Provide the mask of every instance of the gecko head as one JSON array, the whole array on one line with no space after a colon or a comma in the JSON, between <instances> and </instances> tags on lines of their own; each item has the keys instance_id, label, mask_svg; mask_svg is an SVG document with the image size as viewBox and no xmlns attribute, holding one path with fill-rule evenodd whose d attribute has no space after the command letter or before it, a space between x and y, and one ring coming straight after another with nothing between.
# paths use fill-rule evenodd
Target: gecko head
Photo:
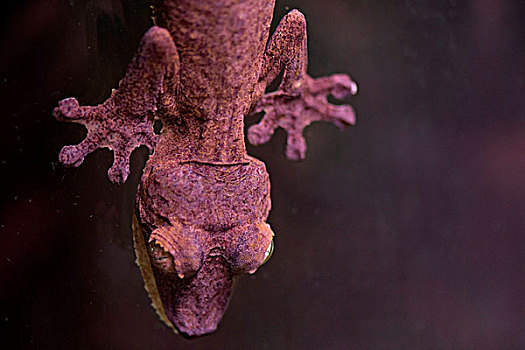
<instances>
[{"instance_id":1,"label":"gecko head","mask_svg":"<svg viewBox=\"0 0 525 350\"><path fill-rule=\"evenodd\" d=\"M253 159L247 164L237 164L229 166L213 166L195 163L165 162L151 167L144 174L137 201L137 236L144 242L138 245L144 250L145 258L139 262L148 292L159 315L164 322L186 336L198 336L213 332L217 327L225 312L233 290L234 278L240 274L253 273L269 257L274 233L265 221L270 209L269 178L263 163ZM148 278L152 281L148 287Z\"/></svg>"}]
</instances>

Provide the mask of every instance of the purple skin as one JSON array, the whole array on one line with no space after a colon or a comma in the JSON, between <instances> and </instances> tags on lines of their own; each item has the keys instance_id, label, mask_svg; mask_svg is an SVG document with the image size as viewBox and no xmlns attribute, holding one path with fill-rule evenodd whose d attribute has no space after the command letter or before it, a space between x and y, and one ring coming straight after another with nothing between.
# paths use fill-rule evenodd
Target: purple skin
<instances>
[{"instance_id":1,"label":"purple skin","mask_svg":"<svg viewBox=\"0 0 525 350\"><path fill-rule=\"evenodd\" d=\"M155 0L154 5L155 25L146 32L124 78L108 100L98 106L81 106L74 97L61 101L53 113L58 120L84 124L88 131L87 138L78 145L64 147L58 156L64 165L79 166L86 155L100 147L107 147L114 151L115 160L108 173L111 182L124 183L129 173L129 156L136 146L146 145L153 153L146 165L138 193L134 229L138 261L149 293L161 318L171 327L188 336L197 336L213 332L222 318L231 295L234 275L253 272L264 262L274 234L266 221L271 206L269 177L262 162L247 155L243 136L244 116L254 112L266 112L261 121L248 130L248 140L255 145L268 142L277 126L288 133L286 155L291 160L303 159L307 150L302 130L314 121L329 121L342 128L355 123L355 114L349 105L335 106L327 102L328 93L340 99L356 93L358 87L346 74L340 74L314 79L307 75L306 21L299 11L293 10L284 17L268 42L269 31L274 5L274 0L225 0L205 1L191 0L169 1ZM277 91L264 95L265 90L282 69L285 73ZM160 136L153 134L153 121L162 120L163 128ZM147 251L145 260L140 257L140 251Z\"/></svg>"}]
</instances>

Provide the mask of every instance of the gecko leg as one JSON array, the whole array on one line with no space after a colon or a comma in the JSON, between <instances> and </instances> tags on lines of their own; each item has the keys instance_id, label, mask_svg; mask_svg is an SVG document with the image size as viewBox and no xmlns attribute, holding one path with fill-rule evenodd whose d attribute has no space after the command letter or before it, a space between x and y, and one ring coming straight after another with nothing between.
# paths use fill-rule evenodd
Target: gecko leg
<instances>
[{"instance_id":1,"label":"gecko leg","mask_svg":"<svg viewBox=\"0 0 525 350\"><path fill-rule=\"evenodd\" d=\"M174 108L174 93L178 77L179 61L177 51L169 32L165 29L154 26L147 31L141 41L138 51L128 67L125 77L120 81L118 90L113 90L111 96L104 102L97 106L80 106L76 98L68 98L60 101L53 114L59 121L81 123L87 128L88 133L85 139L78 145L64 146L59 155L59 161L65 165L77 167L83 162L84 157L98 148L107 147L114 152L114 162L108 173L110 180L117 183L125 182L129 173L129 158L133 150L140 145L146 145L151 153L159 137L153 133L153 123L156 116L160 113L165 113Z\"/></svg>"},{"instance_id":2,"label":"gecko leg","mask_svg":"<svg viewBox=\"0 0 525 350\"><path fill-rule=\"evenodd\" d=\"M282 19L270 40L265 53L265 63L254 93L254 104L253 113L264 111L265 115L259 123L251 127L248 131L248 140L255 146L269 141L277 127L283 128L288 134L287 140L286 155L288 159L295 160L304 159L306 152L306 142L303 136L303 129L315 121L330 121L340 128L355 124L355 113L349 105L333 105L327 101L328 93L338 99L342 99L357 92L357 86L347 74L336 74L326 77L315 79L307 75L307 46L306 23L304 16L298 10L293 10ZM275 92L266 94L259 98L266 87L277 75L283 69L283 78L279 87Z\"/></svg>"}]
</instances>

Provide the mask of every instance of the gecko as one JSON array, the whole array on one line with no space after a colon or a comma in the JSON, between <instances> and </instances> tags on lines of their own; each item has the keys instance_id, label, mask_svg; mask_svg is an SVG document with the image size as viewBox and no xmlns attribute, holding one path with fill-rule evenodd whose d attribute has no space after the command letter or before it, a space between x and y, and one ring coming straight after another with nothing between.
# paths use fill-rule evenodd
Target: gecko
<instances>
[{"instance_id":1,"label":"gecko","mask_svg":"<svg viewBox=\"0 0 525 350\"><path fill-rule=\"evenodd\" d=\"M125 182L129 173L129 157L135 148L145 144L151 154L144 168L137 194L132 226L135 251L146 289L161 320L176 332L188 337L201 336L215 331L225 312L232 293L234 278L242 274L253 273L272 255L274 234L267 220L271 207L269 175L263 162L248 155L245 147L244 117L262 111L262 120L248 129L247 138L251 144L260 145L270 140L277 127L287 132L286 157L291 160L305 159L306 147L303 131L313 121L329 121L341 128L355 124L355 112L350 105L335 105L328 102L327 95L342 99L357 93L357 84L347 75L342 73L314 79L307 74L307 38L305 16L295 8L284 16L270 38L270 28L276 0L154 0L153 5L153 26L144 34L123 78L105 102L96 106L81 106L76 98L67 98L59 102L53 113L59 121L81 123L87 128L87 136L79 144L66 146L60 151L59 161L66 166L78 167L87 155L99 148L108 147L114 154L114 161L108 172L109 179L117 184ZM266 93L266 89L281 72L282 76L278 90ZM153 124L158 119L162 124L161 133L155 134Z\"/></svg>"}]
</instances>

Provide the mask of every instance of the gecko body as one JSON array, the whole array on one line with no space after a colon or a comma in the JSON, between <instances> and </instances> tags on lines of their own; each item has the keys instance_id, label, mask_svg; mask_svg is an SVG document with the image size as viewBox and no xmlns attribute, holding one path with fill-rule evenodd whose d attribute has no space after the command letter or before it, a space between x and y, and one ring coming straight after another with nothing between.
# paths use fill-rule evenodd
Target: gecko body
<instances>
[{"instance_id":1,"label":"gecko body","mask_svg":"<svg viewBox=\"0 0 525 350\"><path fill-rule=\"evenodd\" d=\"M252 273L268 258L272 248L274 234L266 221L271 207L269 177L263 162L247 155L244 140L244 116L254 112L266 112L261 121L249 129L248 140L255 145L268 141L278 126L288 132L286 156L294 160L305 158L306 144L301 131L312 122L318 120L330 121L341 127L355 123L352 107L345 105L336 106L327 102L326 95L343 98L356 92L356 85L347 75L341 74L315 79L307 75L306 22L300 11L293 10L284 17L270 39L269 31L274 5L274 0L218 0L214 1L182 0L177 1L155 0L154 5L154 26L145 33L124 77L109 99L99 106L80 106L74 97L61 101L54 113L58 120L83 123L88 130L87 138L78 145L64 147L59 157L64 165L79 166L87 154L100 147L109 147L115 154L114 163L108 173L111 181L125 182L129 172L129 157L135 146L146 145L153 153L146 164L137 196L136 212L133 222L135 249L147 290L161 319L174 329L188 336L196 336L213 332L222 318L231 295L234 276L245 273ZM265 89L282 70L283 78L277 91L264 95ZM153 134L153 121L161 119L163 127L160 135Z\"/></svg>"}]
</instances>

